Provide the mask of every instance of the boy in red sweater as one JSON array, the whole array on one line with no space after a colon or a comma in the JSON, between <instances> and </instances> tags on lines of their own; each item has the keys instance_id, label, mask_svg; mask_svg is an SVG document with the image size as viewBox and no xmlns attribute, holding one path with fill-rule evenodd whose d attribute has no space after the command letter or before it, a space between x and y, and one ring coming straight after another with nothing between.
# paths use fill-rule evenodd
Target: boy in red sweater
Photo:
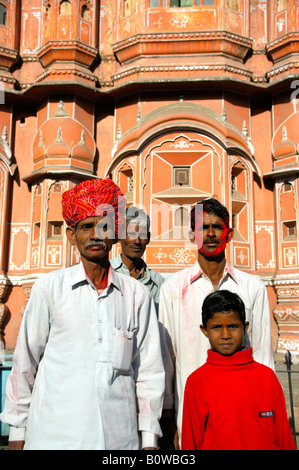
<instances>
[{"instance_id":1,"label":"boy in red sweater","mask_svg":"<svg viewBox=\"0 0 299 470\"><path fill-rule=\"evenodd\" d=\"M240 297L232 292L222 290L211 293L205 300L202 309L202 321L201 330L208 337L212 349L209 349L206 363L190 375L186 383L184 400L181 450L297 450L287 418L283 391L273 370L255 361L252 356L252 348L243 348L243 340L249 324L245 320L245 307Z\"/></svg>"}]
</instances>

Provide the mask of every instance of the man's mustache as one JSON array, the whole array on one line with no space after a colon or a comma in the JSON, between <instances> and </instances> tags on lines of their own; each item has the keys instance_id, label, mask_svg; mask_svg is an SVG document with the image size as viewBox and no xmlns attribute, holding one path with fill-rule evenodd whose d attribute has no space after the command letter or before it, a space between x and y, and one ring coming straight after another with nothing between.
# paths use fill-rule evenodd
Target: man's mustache
<instances>
[{"instance_id":1,"label":"man's mustache","mask_svg":"<svg viewBox=\"0 0 299 470\"><path fill-rule=\"evenodd\" d=\"M99 246L97 247L104 246L102 247L106 248L106 245L104 241L101 240L97 242L93 241L95 242L88 242L85 246L85 248L88 248L94 246Z\"/></svg>"}]
</instances>

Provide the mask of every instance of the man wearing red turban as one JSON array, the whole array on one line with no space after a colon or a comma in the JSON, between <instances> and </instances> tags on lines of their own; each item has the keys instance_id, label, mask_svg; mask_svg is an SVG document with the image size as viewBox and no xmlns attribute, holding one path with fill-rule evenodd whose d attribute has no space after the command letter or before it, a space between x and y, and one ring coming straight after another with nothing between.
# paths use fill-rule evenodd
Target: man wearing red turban
<instances>
[{"instance_id":1,"label":"man wearing red turban","mask_svg":"<svg viewBox=\"0 0 299 470\"><path fill-rule=\"evenodd\" d=\"M108 179L87 180L79 184L72 189L64 193L62 197L62 214L68 226L73 227L80 221L90 217L109 215L114 219L116 240L118 237L119 227L124 227L124 215L126 207L126 200L119 188L114 182Z\"/></svg>"},{"instance_id":2,"label":"man wearing red turban","mask_svg":"<svg viewBox=\"0 0 299 470\"><path fill-rule=\"evenodd\" d=\"M76 245L81 255L81 264L50 273L35 282L23 319L15 352L13 369L7 382L7 395L5 407L0 419L11 426L10 449L91 450L136 450L140 448L140 436L143 449L157 448L157 440L161 433L159 422L162 407L165 377L161 354L158 325L154 302L147 288L136 280L113 270L110 266L109 253L120 233L126 201L119 188L110 179L85 181L62 195L63 215L67 224L67 236L72 245Z\"/></svg>"}]
</instances>

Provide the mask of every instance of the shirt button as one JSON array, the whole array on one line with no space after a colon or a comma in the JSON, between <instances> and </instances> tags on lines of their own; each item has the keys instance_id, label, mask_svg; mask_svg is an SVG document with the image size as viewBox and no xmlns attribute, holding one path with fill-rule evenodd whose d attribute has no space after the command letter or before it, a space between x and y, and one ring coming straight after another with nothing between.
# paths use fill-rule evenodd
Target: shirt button
<instances>
[{"instance_id":1,"label":"shirt button","mask_svg":"<svg viewBox=\"0 0 299 470\"><path fill-rule=\"evenodd\" d=\"M102 343L102 339L100 337L98 340L99 343Z\"/></svg>"}]
</instances>

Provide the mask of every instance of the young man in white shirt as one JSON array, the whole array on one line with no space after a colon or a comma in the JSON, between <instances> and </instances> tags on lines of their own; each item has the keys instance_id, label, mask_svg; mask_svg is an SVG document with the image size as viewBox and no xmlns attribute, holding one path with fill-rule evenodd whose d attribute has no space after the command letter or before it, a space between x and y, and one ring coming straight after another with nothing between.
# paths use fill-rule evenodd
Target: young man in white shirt
<instances>
[{"instance_id":1,"label":"young man in white shirt","mask_svg":"<svg viewBox=\"0 0 299 470\"><path fill-rule=\"evenodd\" d=\"M245 343L252 345L254 359L274 369L274 364L271 337L271 322L268 298L265 286L259 278L234 268L228 263L225 257L225 248L233 236L233 229L229 227L229 214L226 208L215 199L209 199L199 203L191 210L191 226L190 239L198 245L198 259L195 265L174 274L167 279L161 288L160 296L159 319L163 326L165 339L169 355L165 355L166 385L163 415L171 417L172 410L174 412L178 433L175 445L178 449L180 436L184 388L187 378L192 372L205 363L209 344L207 340L200 331L201 317L201 306L206 296L214 290L226 289L236 293L240 296L245 304L247 320L249 325Z\"/></svg>"}]
</instances>

